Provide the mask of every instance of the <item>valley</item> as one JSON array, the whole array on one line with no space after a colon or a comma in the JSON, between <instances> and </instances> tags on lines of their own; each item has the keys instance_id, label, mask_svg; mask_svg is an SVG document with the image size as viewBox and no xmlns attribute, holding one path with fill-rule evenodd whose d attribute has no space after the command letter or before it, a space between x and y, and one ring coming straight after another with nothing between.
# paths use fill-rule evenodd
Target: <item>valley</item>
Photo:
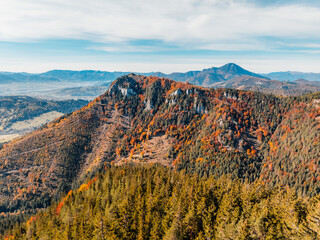
<instances>
[{"instance_id":1,"label":"valley","mask_svg":"<svg viewBox=\"0 0 320 240\"><path fill-rule=\"evenodd\" d=\"M40 99L24 96L7 96L5 97L0 97L0 110L1 114L0 119L0 142L2 143L7 142L19 136L21 136L32 131L53 120L67 113L74 111L88 103L87 101L83 100L52 101L48 100Z\"/></svg>"}]
</instances>

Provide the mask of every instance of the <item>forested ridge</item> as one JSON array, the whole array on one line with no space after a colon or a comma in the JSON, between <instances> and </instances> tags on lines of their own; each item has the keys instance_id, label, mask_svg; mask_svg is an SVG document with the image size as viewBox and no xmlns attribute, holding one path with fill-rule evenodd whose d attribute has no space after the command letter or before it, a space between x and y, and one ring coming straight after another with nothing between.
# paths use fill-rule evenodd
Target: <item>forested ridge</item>
<instances>
[{"instance_id":1,"label":"forested ridge","mask_svg":"<svg viewBox=\"0 0 320 240\"><path fill-rule=\"evenodd\" d=\"M45 211L29 218L26 222L16 227L6 235L6 239L155 239L319 239L319 223L320 197L306 198L299 197L294 190L282 187L276 188L271 188L259 181L253 184L243 183L237 180L231 180L227 175L220 178L186 174L184 170L179 172L160 166L137 166L127 165L125 166L108 168L98 175L67 194L58 202Z\"/></svg>"},{"instance_id":2,"label":"forested ridge","mask_svg":"<svg viewBox=\"0 0 320 240\"><path fill-rule=\"evenodd\" d=\"M319 165L320 155L320 100L320 93L294 97L282 97L254 92L225 89L204 88L163 78L142 76L132 74L116 79L107 92L76 112L63 117L22 138L5 145L0 154L1 180L4 184L0 188L1 232L13 225L14 220L23 216L29 220L28 213L38 212L57 201L71 190L73 194L86 178L93 179L96 173L111 166L118 170L115 166L126 164L134 165L158 163L174 170L160 170L169 172L165 174L180 176L179 170L187 177L198 176L199 181L217 181L221 184L235 184L244 189L263 186L274 201L278 201L289 192L302 201L308 208L303 214L307 215L313 211L309 205L320 191ZM297 223L288 227L285 221L275 213L282 223L276 226L284 229L283 237L295 233L292 228L312 227ZM267 239L268 233L261 234L255 224L248 226L254 239ZM208 236L204 226L199 226L191 238ZM240 233L239 217L230 231L236 236ZM216 230L211 237L223 239L236 237L218 235L222 230ZM162 228L159 239L166 235L168 229ZM108 233L125 238L114 229ZM126 188L116 190L126 195ZM138 227L131 234L137 236ZM183 231L181 239L188 239ZM150 224L147 236L151 237ZM309 224L308 219L304 219L305 224ZM132 171L141 171L134 167Z\"/></svg>"},{"instance_id":3,"label":"forested ridge","mask_svg":"<svg viewBox=\"0 0 320 240\"><path fill-rule=\"evenodd\" d=\"M0 108L1 114L0 119L1 123L0 127L1 131L4 131L14 123L16 122L34 118L44 113L52 111L56 111L64 113L69 113L74 111L80 108L88 103L88 101L82 100L75 100L55 101L24 96L0 96Z\"/></svg>"}]
</instances>

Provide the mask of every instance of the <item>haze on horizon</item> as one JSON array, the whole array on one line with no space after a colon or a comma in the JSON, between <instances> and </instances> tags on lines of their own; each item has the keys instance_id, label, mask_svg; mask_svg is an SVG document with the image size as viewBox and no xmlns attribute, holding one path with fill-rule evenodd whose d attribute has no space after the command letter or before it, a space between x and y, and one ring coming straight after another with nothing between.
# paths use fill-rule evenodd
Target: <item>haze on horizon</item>
<instances>
[{"instance_id":1,"label":"haze on horizon","mask_svg":"<svg viewBox=\"0 0 320 240\"><path fill-rule=\"evenodd\" d=\"M72 1L54 0L13 0L6 2L0 10L0 71L33 72L42 72L54 69L122 71L148 72L153 71L161 71L165 73L180 71L198 70L214 66L220 66L231 61L253 72L293 71L320 72L320 4L315 0L302 1L274 0L270 1L254 0L194 0L180 1L159 0L153 1L141 0L137 1L113 0Z\"/></svg>"}]
</instances>

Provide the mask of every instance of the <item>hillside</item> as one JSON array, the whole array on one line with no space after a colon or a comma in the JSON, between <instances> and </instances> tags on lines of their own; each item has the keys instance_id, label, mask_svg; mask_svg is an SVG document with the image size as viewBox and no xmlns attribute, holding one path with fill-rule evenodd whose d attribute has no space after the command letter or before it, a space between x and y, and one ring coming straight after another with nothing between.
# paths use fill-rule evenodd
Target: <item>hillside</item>
<instances>
[{"instance_id":1,"label":"hillside","mask_svg":"<svg viewBox=\"0 0 320 240\"><path fill-rule=\"evenodd\" d=\"M270 189L260 182L255 184L244 184L225 178L201 178L197 176L174 171L160 166L144 167L128 166L109 169L70 192L56 204L40 214L30 217L22 224L6 234L7 239L74 239L79 240L94 239L238 239L319 239L319 197L307 200L297 196L293 191L287 188Z\"/></svg>"},{"instance_id":2,"label":"hillside","mask_svg":"<svg viewBox=\"0 0 320 240\"><path fill-rule=\"evenodd\" d=\"M320 73L309 73L293 71L287 71L285 72L274 72L266 74L260 74L262 75L269 78L282 81L294 81L300 79L305 79L309 81L314 81L319 82L320 80Z\"/></svg>"},{"instance_id":3,"label":"hillside","mask_svg":"<svg viewBox=\"0 0 320 240\"><path fill-rule=\"evenodd\" d=\"M302 95L307 93L320 91L320 82L300 81L299 80L292 82L283 82L275 80L271 80L254 77L242 76L244 77L240 77L224 82L218 82L211 85L209 87L222 88L229 88L241 90L254 91L263 92L263 93L280 95L285 96L295 96Z\"/></svg>"},{"instance_id":4,"label":"hillside","mask_svg":"<svg viewBox=\"0 0 320 240\"><path fill-rule=\"evenodd\" d=\"M103 71L85 70L81 71L61 70L53 70L40 74L41 77L60 79L62 81L101 81L114 80L117 78L130 73L131 72L113 72Z\"/></svg>"},{"instance_id":5,"label":"hillside","mask_svg":"<svg viewBox=\"0 0 320 240\"><path fill-rule=\"evenodd\" d=\"M295 83L309 85L316 86L320 86L320 81L311 81L303 79L298 79L293 82Z\"/></svg>"},{"instance_id":6,"label":"hillside","mask_svg":"<svg viewBox=\"0 0 320 240\"><path fill-rule=\"evenodd\" d=\"M173 73L166 75L160 73L152 74L156 76L158 75L162 77L166 77L172 79L176 81L180 81L184 82L188 81L190 83L201 86L209 86L217 82L225 82L229 80L244 76L260 78L264 79L268 79L268 78L246 70L239 66L233 63L229 63L220 67L215 67L204 69L201 71L192 71L184 73Z\"/></svg>"},{"instance_id":7,"label":"hillside","mask_svg":"<svg viewBox=\"0 0 320 240\"><path fill-rule=\"evenodd\" d=\"M18 136L31 131L55 119L56 118L68 113L72 112L82 107L89 102L81 100L77 101L73 100L63 101L52 101L43 99L39 99L25 96L7 96L5 97L0 97L0 135L1 139L0 142L5 142L8 137L10 139L11 136Z\"/></svg>"},{"instance_id":8,"label":"hillside","mask_svg":"<svg viewBox=\"0 0 320 240\"><path fill-rule=\"evenodd\" d=\"M85 100L90 101L101 95L107 91L111 83L112 82L108 82L103 85L100 84L92 86L78 87L71 87L40 92L39 92L35 95L38 97L46 98L56 100L71 100L69 99L78 100Z\"/></svg>"},{"instance_id":9,"label":"hillside","mask_svg":"<svg viewBox=\"0 0 320 240\"><path fill-rule=\"evenodd\" d=\"M4 72L0 72L0 84L9 83L16 83L35 82L59 82L60 80L56 78L41 76L37 74L23 73Z\"/></svg>"},{"instance_id":10,"label":"hillside","mask_svg":"<svg viewBox=\"0 0 320 240\"><path fill-rule=\"evenodd\" d=\"M1 181L0 192L0 211L6 213L42 208L48 205L52 199L59 199L61 194L67 192L86 178L93 175L107 164L118 165L125 163L159 163L202 176L212 175L218 177L228 174L232 179L253 182L259 179L271 187L275 184L289 185L303 195L311 196L320 192L319 170L320 148L319 117L320 113L319 104L320 95L316 94L300 97L290 97L286 98L254 92L225 89L208 89L163 78L141 76L132 74L119 78L113 82L109 90L85 107L71 114L66 115L23 137L6 144L0 152Z\"/></svg>"}]
</instances>

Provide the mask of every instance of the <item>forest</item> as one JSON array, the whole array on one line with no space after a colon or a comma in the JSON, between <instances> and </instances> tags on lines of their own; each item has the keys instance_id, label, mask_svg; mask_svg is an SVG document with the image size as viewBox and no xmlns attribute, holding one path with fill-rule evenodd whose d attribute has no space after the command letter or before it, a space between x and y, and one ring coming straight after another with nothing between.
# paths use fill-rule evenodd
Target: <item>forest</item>
<instances>
[{"instance_id":1,"label":"forest","mask_svg":"<svg viewBox=\"0 0 320 240\"><path fill-rule=\"evenodd\" d=\"M317 239L318 201L320 190L320 93L291 97L286 97L240 90L204 88L163 78L142 76L131 74L114 80L107 92L77 111L64 116L21 138L4 145L0 153L0 180L4 183L0 187L0 234L12 239L82 239L308 239Z\"/></svg>"},{"instance_id":2,"label":"forest","mask_svg":"<svg viewBox=\"0 0 320 240\"><path fill-rule=\"evenodd\" d=\"M108 167L102 172L76 189L69 191L58 203L30 218L7 233L6 239L134 239L319 239L319 225L320 195L312 198L303 198L290 188L281 187L271 188L259 181L252 184L242 183L238 180L231 180L227 175L219 178L211 177L201 177L197 174L188 174L184 171L177 171L158 165L146 165L142 166L127 165L118 167Z\"/></svg>"}]
</instances>

